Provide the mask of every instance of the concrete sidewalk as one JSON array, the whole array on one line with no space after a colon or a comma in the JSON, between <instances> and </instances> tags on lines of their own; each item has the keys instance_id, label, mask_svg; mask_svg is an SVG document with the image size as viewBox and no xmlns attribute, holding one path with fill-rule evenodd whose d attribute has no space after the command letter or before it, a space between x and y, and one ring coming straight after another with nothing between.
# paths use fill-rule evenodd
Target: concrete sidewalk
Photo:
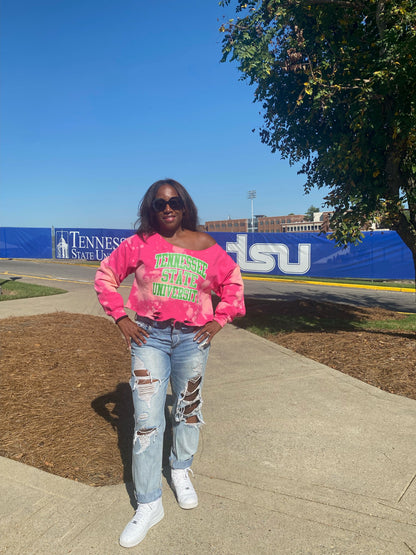
<instances>
[{"instance_id":1,"label":"concrete sidewalk","mask_svg":"<svg viewBox=\"0 0 416 555\"><path fill-rule=\"evenodd\" d=\"M52 475L8 459L0 458L0 554L21 555L70 555L143 553L155 555L290 555L339 555L358 554L409 555L416 553L416 401L391 395L230 325L215 338L210 357L204 389L204 417L207 423L202 432L200 449L193 466L200 503L196 510L180 510L165 477L163 481L165 517L138 547L127 550L118 546L118 535L133 513L127 485L94 488ZM90 286L81 286L72 292L52 297L1 302L0 317L60 311L104 315Z\"/></svg>"}]
</instances>

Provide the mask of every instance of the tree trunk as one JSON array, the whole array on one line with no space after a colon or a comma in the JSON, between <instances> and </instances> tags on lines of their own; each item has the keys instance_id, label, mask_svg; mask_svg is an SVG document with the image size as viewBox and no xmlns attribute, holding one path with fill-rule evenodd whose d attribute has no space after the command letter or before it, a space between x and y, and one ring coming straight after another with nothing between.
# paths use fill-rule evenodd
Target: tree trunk
<instances>
[{"instance_id":1,"label":"tree trunk","mask_svg":"<svg viewBox=\"0 0 416 555\"><path fill-rule=\"evenodd\" d=\"M406 223L405 225L402 220L396 230L398 234L406 245L410 250L412 254L413 263L415 272L414 280L415 284L415 294L416 292L416 234L415 230L410 222L406 218L404 214L401 215L401 220L405 219Z\"/></svg>"}]
</instances>

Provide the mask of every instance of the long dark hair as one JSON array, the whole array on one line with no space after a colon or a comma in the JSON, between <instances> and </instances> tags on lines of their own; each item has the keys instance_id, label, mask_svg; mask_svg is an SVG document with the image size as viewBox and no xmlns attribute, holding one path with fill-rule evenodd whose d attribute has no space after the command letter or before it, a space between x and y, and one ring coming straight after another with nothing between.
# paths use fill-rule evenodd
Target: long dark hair
<instances>
[{"instance_id":1,"label":"long dark hair","mask_svg":"<svg viewBox=\"0 0 416 555\"><path fill-rule=\"evenodd\" d=\"M164 185L168 185L174 188L184 204L184 209L182 223L182 227L196 232L198 219L197 209L192 199L186 189L178 182L172 179L164 179L157 181L150 186L143 197L139 206L137 225L138 225L137 233L142 239L158 232L158 225L155 211L152 207L152 203L155 198L160 187Z\"/></svg>"}]
</instances>

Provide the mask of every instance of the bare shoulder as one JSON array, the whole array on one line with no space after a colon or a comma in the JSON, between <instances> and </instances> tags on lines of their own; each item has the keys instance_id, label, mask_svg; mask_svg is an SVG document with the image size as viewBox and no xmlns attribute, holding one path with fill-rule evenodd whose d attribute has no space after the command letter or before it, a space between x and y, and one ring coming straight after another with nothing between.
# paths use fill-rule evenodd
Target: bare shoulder
<instances>
[{"instance_id":1,"label":"bare shoulder","mask_svg":"<svg viewBox=\"0 0 416 555\"><path fill-rule=\"evenodd\" d=\"M216 242L214 238L207 233L203 232L196 232L196 237L197 241L200 246L198 247L202 250L208 248L216 244Z\"/></svg>"},{"instance_id":2,"label":"bare shoulder","mask_svg":"<svg viewBox=\"0 0 416 555\"><path fill-rule=\"evenodd\" d=\"M216 244L216 241L208 234L204 232L196 231L185 230L182 235L182 240L176 244L185 248L196 250L204 250Z\"/></svg>"}]
</instances>

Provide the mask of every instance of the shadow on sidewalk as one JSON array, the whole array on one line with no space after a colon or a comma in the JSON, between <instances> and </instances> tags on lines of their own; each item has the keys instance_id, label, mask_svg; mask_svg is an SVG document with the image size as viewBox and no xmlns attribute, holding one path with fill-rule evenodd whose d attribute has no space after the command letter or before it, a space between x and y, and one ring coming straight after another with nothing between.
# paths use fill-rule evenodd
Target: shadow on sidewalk
<instances>
[{"instance_id":1,"label":"shadow on sidewalk","mask_svg":"<svg viewBox=\"0 0 416 555\"><path fill-rule=\"evenodd\" d=\"M129 383L122 383L118 384L115 390L99 397L98 397L91 402L91 406L97 414L106 420L118 434L118 447L123 467L123 480L130 499L131 505L136 509L136 503L132 481L132 448L134 429L134 411L131 390ZM164 469L169 466L169 457L172 444L172 428L170 412L173 402L172 394L168 394L166 399L165 410L166 427L164 435L162 465ZM108 406L113 406L112 410L109 410Z\"/></svg>"}]
</instances>

